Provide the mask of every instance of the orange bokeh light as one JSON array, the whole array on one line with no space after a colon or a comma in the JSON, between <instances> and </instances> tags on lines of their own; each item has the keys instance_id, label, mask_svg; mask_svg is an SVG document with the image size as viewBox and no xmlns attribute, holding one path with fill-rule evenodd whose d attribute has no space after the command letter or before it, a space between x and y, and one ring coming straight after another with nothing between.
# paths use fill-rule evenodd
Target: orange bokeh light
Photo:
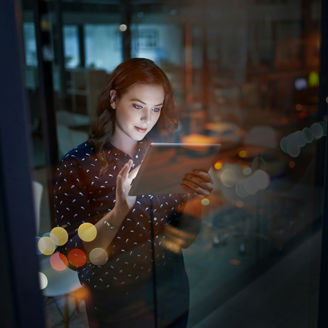
<instances>
[{"instance_id":1,"label":"orange bokeh light","mask_svg":"<svg viewBox=\"0 0 328 328\"><path fill-rule=\"evenodd\" d=\"M68 261L65 255L61 253L57 252L50 257L50 264L54 270L59 271L63 271L67 268L68 264Z\"/></svg>"},{"instance_id":2,"label":"orange bokeh light","mask_svg":"<svg viewBox=\"0 0 328 328\"><path fill-rule=\"evenodd\" d=\"M215 170L219 170L222 169L223 165L223 161L219 160L220 161L217 161L214 165Z\"/></svg>"},{"instance_id":3,"label":"orange bokeh light","mask_svg":"<svg viewBox=\"0 0 328 328\"><path fill-rule=\"evenodd\" d=\"M236 259L231 259L230 262L230 264L237 266L241 265L240 264L240 260Z\"/></svg>"},{"instance_id":4,"label":"orange bokeh light","mask_svg":"<svg viewBox=\"0 0 328 328\"><path fill-rule=\"evenodd\" d=\"M296 110L299 111L300 111L304 108L303 107L301 104L297 104L296 106Z\"/></svg>"},{"instance_id":5,"label":"orange bokeh light","mask_svg":"<svg viewBox=\"0 0 328 328\"><path fill-rule=\"evenodd\" d=\"M72 249L68 254L68 260L70 264L76 267L80 267L83 266L86 262L87 258L85 252L80 249Z\"/></svg>"},{"instance_id":6,"label":"orange bokeh light","mask_svg":"<svg viewBox=\"0 0 328 328\"><path fill-rule=\"evenodd\" d=\"M297 164L293 161L290 161L288 164L290 168L294 168L296 165Z\"/></svg>"}]
</instances>

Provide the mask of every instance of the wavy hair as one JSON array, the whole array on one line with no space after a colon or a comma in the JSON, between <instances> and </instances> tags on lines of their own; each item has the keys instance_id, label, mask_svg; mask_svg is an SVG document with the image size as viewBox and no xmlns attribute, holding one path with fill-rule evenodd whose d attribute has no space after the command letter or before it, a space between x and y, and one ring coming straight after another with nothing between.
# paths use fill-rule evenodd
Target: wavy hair
<instances>
[{"instance_id":1,"label":"wavy hair","mask_svg":"<svg viewBox=\"0 0 328 328\"><path fill-rule=\"evenodd\" d=\"M147 138L152 138L159 134L167 134L171 133L177 128L178 122L176 110L174 102L172 87L165 73L151 60L144 58L133 58L119 64L112 73L107 83L98 98L97 111L97 117L95 122L91 128L89 139L95 146L97 154L102 154L105 146L110 140L115 128L115 115L116 111L112 108L110 101L110 90L116 90L116 99L119 100L128 90L132 86L138 83L143 84L152 84L161 85L164 90L164 100L159 119L154 127L147 136ZM101 163L106 166L106 161L105 156L100 156Z\"/></svg>"}]
</instances>

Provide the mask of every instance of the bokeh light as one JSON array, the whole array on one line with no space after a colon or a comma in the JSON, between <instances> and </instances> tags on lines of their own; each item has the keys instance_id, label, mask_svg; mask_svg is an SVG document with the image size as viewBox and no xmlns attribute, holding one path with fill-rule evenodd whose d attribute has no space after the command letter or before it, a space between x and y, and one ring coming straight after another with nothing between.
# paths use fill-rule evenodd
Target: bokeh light
<instances>
[{"instance_id":1,"label":"bokeh light","mask_svg":"<svg viewBox=\"0 0 328 328\"><path fill-rule=\"evenodd\" d=\"M48 285L48 281L47 277L44 273L40 272L39 273L39 278L40 288L41 290L45 289Z\"/></svg>"},{"instance_id":2,"label":"bokeh light","mask_svg":"<svg viewBox=\"0 0 328 328\"><path fill-rule=\"evenodd\" d=\"M94 240L96 238L97 234L97 230L95 226L93 224L89 223L84 223L80 225L78 229L78 234L81 240L85 241L86 242L90 242Z\"/></svg>"},{"instance_id":3,"label":"bokeh light","mask_svg":"<svg viewBox=\"0 0 328 328\"><path fill-rule=\"evenodd\" d=\"M244 175L250 175L252 173L252 169L247 165L243 165L245 166L242 166L242 171Z\"/></svg>"},{"instance_id":4,"label":"bokeh light","mask_svg":"<svg viewBox=\"0 0 328 328\"><path fill-rule=\"evenodd\" d=\"M316 122L312 124L310 128L311 132L315 139L320 139L322 136L323 138L324 132L323 128L321 124L317 122Z\"/></svg>"},{"instance_id":5,"label":"bokeh light","mask_svg":"<svg viewBox=\"0 0 328 328\"><path fill-rule=\"evenodd\" d=\"M45 255L49 255L53 254L56 248L55 242L49 237L41 237L38 242L38 248L41 253Z\"/></svg>"},{"instance_id":6,"label":"bokeh light","mask_svg":"<svg viewBox=\"0 0 328 328\"><path fill-rule=\"evenodd\" d=\"M64 271L68 266L68 261L65 255L61 253L57 252L50 256L50 264L53 269L57 271Z\"/></svg>"},{"instance_id":7,"label":"bokeh light","mask_svg":"<svg viewBox=\"0 0 328 328\"><path fill-rule=\"evenodd\" d=\"M315 87L319 86L319 74L317 72L313 71L311 72L310 73L308 77L308 85L311 87Z\"/></svg>"},{"instance_id":8,"label":"bokeh light","mask_svg":"<svg viewBox=\"0 0 328 328\"><path fill-rule=\"evenodd\" d=\"M95 265L103 265L107 263L108 259L108 255L106 251L102 248L94 248L89 254L89 261Z\"/></svg>"},{"instance_id":9,"label":"bokeh light","mask_svg":"<svg viewBox=\"0 0 328 328\"><path fill-rule=\"evenodd\" d=\"M85 252L80 249L72 249L68 254L68 260L71 265L75 267L79 267L83 266L86 262L87 258Z\"/></svg>"},{"instance_id":10,"label":"bokeh light","mask_svg":"<svg viewBox=\"0 0 328 328\"><path fill-rule=\"evenodd\" d=\"M280 143L280 147L283 152L287 153L287 146L288 142L287 137L283 137L282 139L281 137Z\"/></svg>"},{"instance_id":11,"label":"bokeh light","mask_svg":"<svg viewBox=\"0 0 328 328\"><path fill-rule=\"evenodd\" d=\"M220 176L221 181L225 187L231 187L237 182L238 178L238 175L235 169L231 167L228 167L223 170ZM240 172L240 168L238 166L237 170Z\"/></svg>"},{"instance_id":12,"label":"bokeh light","mask_svg":"<svg viewBox=\"0 0 328 328\"><path fill-rule=\"evenodd\" d=\"M297 164L293 161L290 161L288 164L290 168L294 168L296 165Z\"/></svg>"},{"instance_id":13,"label":"bokeh light","mask_svg":"<svg viewBox=\"0 0 328 328\"><path fill-rule=\"evenodd\" d=\"M296 104L296 109L297 111L301 111L303 108L304 107L300 104Z\"/></svg>"},{"instance_id":14,"label":"bokeh light","mask_svg":"<svg viewBox=\"0 0 328 328\"><path fill-rule=\"evenodd\" d=\"M219 160L220 161L217 161L214 165L215 170L219 170L222 169L223 165L223 161Z\"/></svg>"},{"instance_id":15,"label":"bokeh light","mask_svg":"<svg viewBox=\"0 0 328 328\"><path fill-rule=\"evenodd\" d=\"M258 170L256 170L253 176L253 180L255 185L256 185L258 189L264 189L268 188L268 187L270 183L270 176L264 171L260 169Z\"/></svg>"},{"instance_id":16,"label":"bokeh light","mask_svg":"<svg viewBox=\"0 0 328 328\"><path fill-rule=\"evenodd\" d=\"M314 137L311 130L309 129L311 128L306 127L301 131L303 131L305 138L305 139L307 143L311 143L314 139Z\"/></svg>"},{"instance_id":17,"label":"bokeh light","mask_svg":"<svg viewBox=\"0 0 328 328\"><path fill-rule=\"evenodd\" d=\"M65 244L68 240L68 234L66 230L64 228L60 227L54 227L50 232L50 238L57 244L55 245L61 246Z\"/></svg>"},{"instance_id":18,"label":"bokeh light","mask_svg":"<svg viewBox=\"0 0 328 328\"><path fill-rule=\"evenodd\" d=\"M125 32L127 29L127 25L125 24L120 24L119 27L119 29L121 32Z\"/></svg>"},{"instance_id":19,"label":"bokeh light","mask_svg":"<svg viewBox=\"0 0 328 328\"><path fill-rule=\"evenodd\" d=\"M241 158L248 158L249 156L249 152L246 150L241 150L238 152L238 156Z\"/></svg>"},{"instance_id":20,"label":"bokeh light","mask_svg":"<svg viewBox=\"0 0 328 328\"><path fill-rule=\"evenodd\" d=\"M240 265L240 260L236 259L231 259L230 262L231 265L238 266Z\"/></svg>"},{"instance_id":21,"label":"bokeh light","mask_svg":"<svg viewBox=\"0 0 328 328\"><path fill-rule=\"evenodd\" d=\"M244 185L243 183L237 183L235 186L235 191L237 195L238 196L242 198L244 198L248 196L249 196L248 192L245 190Z\"/></svg>"},{"instance_id":22,"label":"bokeh light","mask_svg":"<svg viewBox=\"0 0 328 328\"><path fill-rule=\"evenodd\" d=\"M235 206L239 208L243 208L244 206L244 202L239 200L238 199L235 203Z\"/></svg>"},{"instance_id":23,"label":"bokeh light","mask_svg":"<svg viewBox=\"0 0 328 328\"><path fill-rule=\"evenodd\" d=\"M297 78L294 83L294 85L295 89L300 90L306 89L307 87L307 80L304 78Z\"/></svg>"},{"instance_id":24,"label":"bokeh light","mask_svg":"<svg viewBox=\"0 0 328 328\"><path fill-rule=\"evenodd\" d=\"M38 248L38 243L40 239L41 238L37 236L36 239L36 251L37 255L43 254L40 252L39 246Z\"/></svg>"},{"instance_id":25,"label":"bokeh light","mask_svg":"<svg viewBox=\"0 0 328 328\"><path fill-rule=\"evenodd\" d=\"M201 200L201 204L204 206L208 206L210 204L210 200L208 198L204 198Z\"/></svg>"}]
</instances>

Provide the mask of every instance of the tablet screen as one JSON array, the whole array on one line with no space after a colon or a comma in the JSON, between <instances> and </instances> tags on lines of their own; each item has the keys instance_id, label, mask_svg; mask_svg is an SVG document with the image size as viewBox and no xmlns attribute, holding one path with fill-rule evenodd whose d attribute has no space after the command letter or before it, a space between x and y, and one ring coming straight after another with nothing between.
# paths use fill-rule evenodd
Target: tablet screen
<instances>
[{"instance_id":1,"label":"tablet screen","mask_svg":"<svg viewBox=\"0 0 328 328\"><path fill-rule=\"evenodd\" d=\"M131 195L152 194L182 193L186 192L181 186L184 175L191 172L195 169L202 169L208 171L218 158L220 144L193 144L171 143L151 143L147 151L136 178L133 180L129 194Z\"/></svg>"}]
</instances>

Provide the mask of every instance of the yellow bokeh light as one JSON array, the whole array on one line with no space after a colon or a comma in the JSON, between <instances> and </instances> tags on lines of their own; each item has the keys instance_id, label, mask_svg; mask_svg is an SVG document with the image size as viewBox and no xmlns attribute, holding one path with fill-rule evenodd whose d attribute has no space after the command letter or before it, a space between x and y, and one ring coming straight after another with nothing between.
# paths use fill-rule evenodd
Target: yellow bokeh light
<instances>
[{"instance_id":1,"label":"yellow bokeh light","mask_svg":"<svg viewBox=\"0 0 328 328\"><path fill-rule=\"evenodd\" d=\"M208 198L204 198L201 200L201 204L204 206L206 206L210 204L210 200Z\"/></svg>"},{"instance_id":2,"label":"yellow bokeh light","mask_svg":"<svg viewBox=\"0 0 328 328\"><path fill-rule=\"evenodd\" d=\"M41 290L45 289L48 285L48 279L46 275L44 273L40 272L39 271L39 276L40 288Z\"/></svg>"},{"instance_id":3,"label":"yellow bokeh light","mask_svg":"<svg viewBox=\"0 0 328 328\"><path fill-rule=\"evenodd\" d=\"M61 246L65 244L68 240L68 234L66 230L64 228L60 227L54 227L50 232L50 238L54 241L56 245Z\"/></svg>"},{"instance_id":4,"label":"yellow bokeh light","mask_svg":"<svg viewBox=\"0 0 328 328\"><path fill-rule=\"evenodd\" d=\"M240 156L238 157L245 158L249 157L249 152L246 150L240 150L238 154Z\"/></svg>"},{"instance_id":5,"label":"yellow bokeh light","mask_svg":"<svg viewBox=\"0 0 328 328\"><path fill-rule=\"evenodd\" d=\"M313 71L309 73L308 79L308 83L310 87L315 87L319 86L319 74L317 72Z\"/></svg>"},{"instance_id":6,"label":"yellow bokeh light","mask_svg":"<svg viewBox=\"0 0 328 328\"><path fill-rule=\"evenodd\" d=\"M89 223L84 223L80 225L78 229L78 234L81 240L85 241L86 242L90 242L94 240L96 238L97 234L97 230L95 226L93 224Z\"/></svg>"},{"instance_id":7,"label":"yellow bokeh light","mask_svg":"<svg viewBox=\"0 0 328 328\"><path fill-rule=\"evenodd\" d=\"M217 161L214 165L215 170L219 170L222 169L223 165L223 161Z\"/></svg>"},{"instance_id":8,"label":"yellow bokeh light","mask_svg":"<svg viewBox=\"0 0 328 328\"><path fill-rule=\"evenodd\" d=\"M38 244L38 248L41 253L45 255L49 255L53 254L56 248L56 245L54 241L49 237L43 237L39 239Z\"/></svg>"},{"instance_id":9,"label":"yellow bokeh light","mask_svg":"<svg viewBox=\"0 0 328 328\"><path fill-rule=\"evenodd\" d=\"M108 255L106 251L102 248L94 248L89 254L89 261L95 265L103 265L107 263L108 259Z\"/></svg>"}]
</instances>

